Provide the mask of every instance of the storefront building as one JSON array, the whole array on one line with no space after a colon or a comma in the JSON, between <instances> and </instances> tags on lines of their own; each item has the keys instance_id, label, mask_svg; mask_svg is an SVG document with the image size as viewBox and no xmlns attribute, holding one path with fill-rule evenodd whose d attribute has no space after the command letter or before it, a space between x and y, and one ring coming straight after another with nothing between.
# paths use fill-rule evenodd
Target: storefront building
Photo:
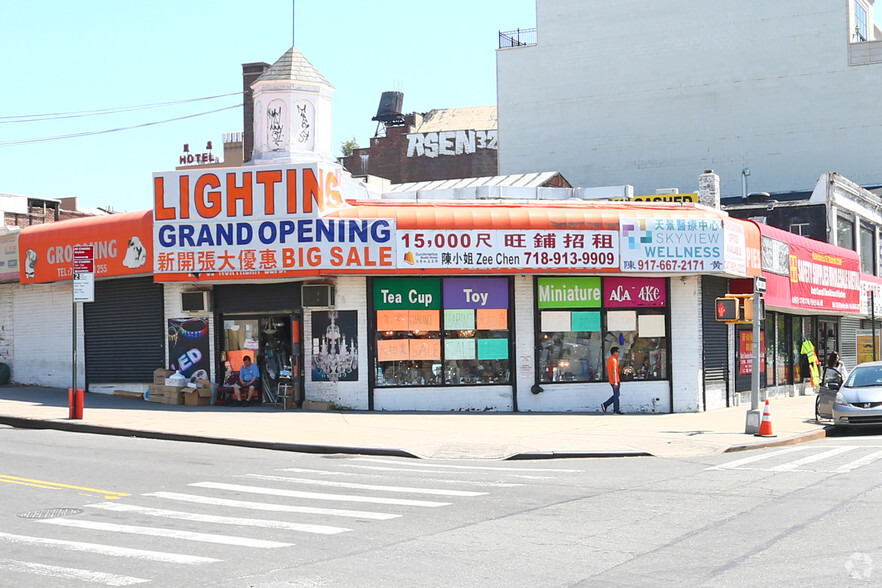
<instances>
[{"instance_id":1,"label":"storefront building","mask_svg":"<svg viewBox=\"0 0 882 588\"><path fill-rule=\"evenodd\" d=\"M762 237L762 266L768 289L764 296L766 314L761 333L762 384L770 393L791 391L806 385L810 377L803 345L809 341L822 364L833 350L839 352L847 366L853 367L858 361L854 345L859 316L867 311L861 307L862 280L869 278L860 274L860 260L857 252L810 239L763 224L758 224ZM734 358L736 391L749 391L752 371L752 329L748 326L738 326L735 330ZM752 284L748 281L732 280L730 286L733 293L752 293Z\"/></svg>"},{"instance_id":2,"label":"storefront building","mask_svg":"<svg viewBox=\"0 0 882 588\"><path fill-rule=\"evenodd\" d=\"M613 346L621 348L623 411L635 413L689 412L728 406L738 390L734 369L737 329L712 320L712 301L737 281L768 273L760 226L722 213L711 180L701 203L579 201L571 188L497 191L492 199L462 200L448 194L419 193L415 199L387 198L351 178L330 157L330 84L293 48L254 83L254 152L250 162L240 167L180 170L154 174L154 210L24 229L21 234L22 286L14 301L15 311L46 321L41 330L16 329L16 346L31 351L16 374L22 382L69 387L71 336L71 280L68 250L77 244L96 243L96 302L73 305L78 317L81 385L144 391L154 368L170 367L190 378L209 379L217 384L249 354L261 369L265 401L274 400L282 384L294 387L294 397L354 410L415 411L596 412L610 393L604 361ZM793 364L794 322L786 317L766 329L766 342L783 340L785 359L768 369L789 382L799 380ZM849 272L844 307L836 296L827 315L835 319L858 312ZM851 258L836 247L815 264L850 269ZM793 314L795 296L768 306L772 311ZM49 322L58 336L45 340ZM812 307L810 317L827 311Z\"/></svg>"}]
</instances>

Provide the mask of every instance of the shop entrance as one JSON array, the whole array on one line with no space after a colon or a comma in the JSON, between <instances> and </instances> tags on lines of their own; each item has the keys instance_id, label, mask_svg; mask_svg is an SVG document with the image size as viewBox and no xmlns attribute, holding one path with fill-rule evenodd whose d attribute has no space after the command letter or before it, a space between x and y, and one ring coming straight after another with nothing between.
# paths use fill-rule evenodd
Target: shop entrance
<instances>
[{"instance_id":1,"label":"shop entrance","mask_svg":"<svg viewBox=\"0 0 882 588\"><path fill-rule=\"evenodd\" d=\"M830 352L834 351L838 351L838 325L837 321L819 319L818 324L818 343L817 354L821 365L825 365Z\"/></svg>"},{"instance_id":2,"label":"shop entrance","mask_svg":"<svg viewBox=\"0 0 882 588\"><path fill-rule=\"evenodd\" d=\"M261 371L261 403L277 403L288 408L299 407L303 397L302 378L301 311L296 311L290 314L242 315L222 315L223 333L221 358L224 366L224 381L241 367L244 356L249 355Z\"/></svg>"}]
</instances>

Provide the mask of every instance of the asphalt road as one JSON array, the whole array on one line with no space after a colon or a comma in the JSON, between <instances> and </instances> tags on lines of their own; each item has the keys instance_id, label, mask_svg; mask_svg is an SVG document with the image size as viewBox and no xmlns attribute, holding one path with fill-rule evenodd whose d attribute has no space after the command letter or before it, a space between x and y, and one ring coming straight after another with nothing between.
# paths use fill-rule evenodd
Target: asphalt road
<instances>
[{"instance_id":1,"label":"asphalt road","mask_svg":"<svg viewBox=\"0 0 882 588\"><path fill-rule=\"evenodd\" d=\"M882 469L882 439L872 434L850 434L799 445L696 459L625 458L540 461L439 461L334 455L329 456L0 427L0 576L4 585L35 586L624 586L863 585L878 584L882 527L875 522L882 495L877 483Z\"/></svg>"}]
</instances>

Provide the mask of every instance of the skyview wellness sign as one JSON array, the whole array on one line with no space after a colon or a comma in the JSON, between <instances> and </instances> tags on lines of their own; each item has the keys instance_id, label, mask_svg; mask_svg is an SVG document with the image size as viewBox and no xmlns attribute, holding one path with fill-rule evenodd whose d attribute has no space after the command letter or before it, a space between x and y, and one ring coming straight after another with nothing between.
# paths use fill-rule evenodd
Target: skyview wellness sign
<instances>
[{"instance_id":1,"label":"skyview wellness sign","mask_svg":"<svg viewBox=\"0 0 882 588\"><path fill-rule=\"evenodd\" d=\"M395 221L390 219L374 220L330 218L323 215L344 206L340 190L339 166L309 164L301 165L248 167L154 173L154 249L156 274L208 275L216 279L250 276L276 277L320 269L349 270L395 268Z\"/></svg>"},{"instance_id":2,"label":"skyview wellness sign","mask_svg":"<svg viewBox=\"0 0 882 588\"><path fill-rule=\"evenodd\" d=\"M622 218L620 222L621 268L624 272L667 272L672 273L687 272L723 272L725 268L725 239L722 219L716 218L682 219Z\"/></svg>"}]
</instances>

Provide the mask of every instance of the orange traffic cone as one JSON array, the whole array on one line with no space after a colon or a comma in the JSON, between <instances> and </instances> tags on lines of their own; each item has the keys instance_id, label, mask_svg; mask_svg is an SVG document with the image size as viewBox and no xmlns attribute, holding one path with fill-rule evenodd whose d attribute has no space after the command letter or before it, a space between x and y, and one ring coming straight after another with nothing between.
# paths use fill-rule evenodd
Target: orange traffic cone
<instances>
[{"instance_id":1,"label":"orange traffic cone","mask_svg":"<svg viewBox=\"0 0 882 588\"><path fill-rule=\"evenodd\" d=\"M765 403L765 406L759 431L755 436L766 437L777 437L772 431L772 427L770 415L770 406L768 398Z\"/></svg>"}]
</instances>

